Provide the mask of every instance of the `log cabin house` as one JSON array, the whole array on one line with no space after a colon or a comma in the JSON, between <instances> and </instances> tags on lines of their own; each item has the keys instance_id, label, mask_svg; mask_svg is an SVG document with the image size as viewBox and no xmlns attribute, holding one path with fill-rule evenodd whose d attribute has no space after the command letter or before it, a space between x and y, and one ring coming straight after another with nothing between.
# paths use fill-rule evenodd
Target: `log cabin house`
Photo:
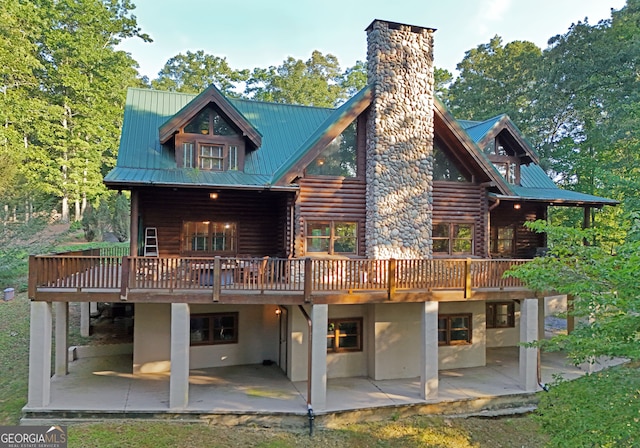
<instances>
[{"instance_id":1,"label":"log cabin house","mask_svg":"<svg viewBox=\"0 0 640 448\"><path fill-rule=\"evenodd\" d=\"M516 280L501 276L509 268L544 252L546 237L523 228L524 221L546 218L548 206L602 207L615 201L559 189L540 167L538 157L507 115L480 122L457 121L433 93L432 29L376 20L367 28L369 85L335 110L228 98L212 85L197 96L136 88L128 92L117 165L103 180L109 188L131 192L131 242L128 256L69 254L31 257L29 295L33 302L28 408L46 407L49 399L52 309L56 311L55 373L66 374L66 316L69 302L125 303L134 310L132 373L170 372L169 410L188 406L189 369L275 362L292 381L308 380L308 404L321 411L326 401L326 378L366 376L376 379L421 378L421 395L425 400L438 394L438 370L485 365L486 348L536 340L542 320L537 297ZM536 390L536 351L521 348L520 362L523 391Z\"/></svg>"}]
</instances>

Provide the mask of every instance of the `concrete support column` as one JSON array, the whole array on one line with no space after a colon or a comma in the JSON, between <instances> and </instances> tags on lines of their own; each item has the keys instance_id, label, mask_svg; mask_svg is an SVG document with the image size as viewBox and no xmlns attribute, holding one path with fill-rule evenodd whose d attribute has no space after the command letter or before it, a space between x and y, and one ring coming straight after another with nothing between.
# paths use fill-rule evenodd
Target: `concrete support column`
<instances>
[{"instance_id":1,"label":"concrete support column","mask_svg":"<svg viewBox=\"0 0 640 448\"><path fill-rule=\"evenodd\" d=\"M183 409L187 407L189 398L189 361L190 339L190 314L189 305L184 303L171 303L171 356L169 407L172 409Z\"/></svg>"},{"instance_id":2,"label":"concrete support column","mask_svg":"<svg viewBox=\"0 0 640 448\"><path fill-rule=\"evenodd\" d=\"M80 302L80 332L81 336L86 337L90 337L90 302Z\"/></svg>"},{"instance_id":3,"label":"concrete support column","mask_svg":"<svg viewBox=\"0 0 640 448\"><path fill-rule=\"evenodd\" d=\"M423 303L421 323L421 363L420 367L421 383L421 399L428 399L437 397L438 393L438 312L439 306L438 302L433 301Z\"/></svg>"},{"instance_id":4,"label":"concrete support column","mask_svg":"<svg viewBox=\"0 0 640 448\"><path fill-rule=\"evenodd\" d=\"M537 391L537 372L538 352L538 348L529 348L521 346L519 349L519 372L521 387L526 391ZM532 299L524 299L521 303L520 334L520 343L529 343L538 340L538 299L530 298Z\"/></svg>"},{"instance_id":5,"label":"concrete support column","mask_svg":"<svg viewBox=\"0 0 640 448\"><path fill-rule=\"evenodd\" d=\"M312 328L311 342L312 348L310 356L311 356L311 405L315 411L326 409L327 379L327 337L328 315L328 305L313 305L311 310Z\"/></svg>"},{"instance_id":6,"label":"concrete support column","mask_svg":"<svg viewBox=\"0 0 640 448\"><path fill-rule=\"evenodd\" d=\"M45 302L31 302L30 323L29 370L28 399L27 406L33 408L46 407L50 401L51 347L52 349L52 308L51 303Z\"/></svg>"},{"instance_id":7,"label":"concrete support column","mask_svg":"<svg viewBox=\"0 0 640 448\"><path fill-rule=\"evenodd\" d=\"M68 326L69 306L68 302L55 302L55 375L63 376L68 374Z\"/></svg>"}]
</instances>

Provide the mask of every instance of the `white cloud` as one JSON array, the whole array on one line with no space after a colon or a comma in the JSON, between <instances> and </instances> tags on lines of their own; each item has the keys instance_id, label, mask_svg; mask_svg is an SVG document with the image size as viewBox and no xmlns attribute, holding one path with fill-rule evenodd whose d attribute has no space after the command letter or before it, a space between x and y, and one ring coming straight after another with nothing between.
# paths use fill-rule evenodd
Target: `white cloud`
<instances>
[{"instance_id":1,"label":"white cloud","mask_svg":"<svg viewBox=\"0 0 640 448\"><path fill-rule=\"evenodd\" d=\"M492 23L496 23L501 22L512 5L513 0L484 0L479 3L478 18L477 22L478 24L478 30L479 34L484 35L489 31Z\"/></svg>"}]
</instances>

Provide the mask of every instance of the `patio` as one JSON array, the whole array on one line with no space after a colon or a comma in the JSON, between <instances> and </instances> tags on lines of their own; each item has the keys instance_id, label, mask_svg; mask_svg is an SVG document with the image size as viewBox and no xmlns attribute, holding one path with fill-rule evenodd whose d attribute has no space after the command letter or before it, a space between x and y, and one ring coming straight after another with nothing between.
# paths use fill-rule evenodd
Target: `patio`
<instances>
[{"instance_id":1,"label":"patio","mask_svg":"<svg viewBox=\"0 0 640 448\"><path fill-rule=\"evenodd\" d=\"M247 423L302 425L307 416L306 382L291 382L277 366L252 365L190 370L190 399L187 408L179 411L169 409L169 374L154 374L132 375L130 355L79 358L69 364L69 375L51 378L51 403L45 408L24 409L23 424L40 424L49 421L119 418L172 418L182 420L214 420L232 424ZM522 412L534 409L536 401L535 394L525 393L519 388L518 347L487 349L487 365L483 367L439 371L439 398L425 401L420 398L420 378L377 381L366 377L328 379L326 410L315 410L319 424L329 425L339 417L340 423L365 418L380 418L421 413L442 414L461 414L491 412ZM570 380L583 375L590 369L597 370L621 362L615 360L589 366L571 367L562 353L543 353L541 357L542 383L549 383L556 374Z\"/></svg>"}]
</instances>

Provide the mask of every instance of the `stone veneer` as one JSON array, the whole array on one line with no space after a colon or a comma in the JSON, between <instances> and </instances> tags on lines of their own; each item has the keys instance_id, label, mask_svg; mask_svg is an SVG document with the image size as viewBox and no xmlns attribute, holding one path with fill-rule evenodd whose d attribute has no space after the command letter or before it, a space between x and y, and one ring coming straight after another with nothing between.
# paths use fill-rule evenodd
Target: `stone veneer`
<instances>
[{"instance_id":1,"label":"stone veneer","mask_svg":"<svg viewBox=\"0 0 640 448\"><path fill-rule=\"evenodd\" d=\"M366 257L379 259L396 258L429 258L432 253L432 196L434 80L433 75L433 29L411 26L376 20L367 28L368 48L368 78L374 89L373 99L366 131L367 140L366 245Z\"/></svg>"}]
</instances>

